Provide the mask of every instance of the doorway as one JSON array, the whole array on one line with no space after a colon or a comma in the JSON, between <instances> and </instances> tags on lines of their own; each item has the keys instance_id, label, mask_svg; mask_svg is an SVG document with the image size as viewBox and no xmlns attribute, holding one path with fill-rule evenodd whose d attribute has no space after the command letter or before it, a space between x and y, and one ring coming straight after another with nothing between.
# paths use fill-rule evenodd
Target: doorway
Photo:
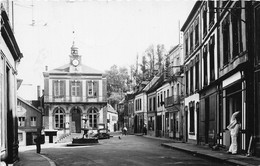
<instances>
[{"instance_id":1,"label":"doorway","mask_svg":"<svg viewBox=\"0 0 260 166\"><path fill-rule=\"evenodd\" d=\"M72 111L72 124L75 124L75 128L71 130L73 131L71 132L81 133L81 114L79 109L75 108L73 108Z\"/></svg>"}]
</instances>

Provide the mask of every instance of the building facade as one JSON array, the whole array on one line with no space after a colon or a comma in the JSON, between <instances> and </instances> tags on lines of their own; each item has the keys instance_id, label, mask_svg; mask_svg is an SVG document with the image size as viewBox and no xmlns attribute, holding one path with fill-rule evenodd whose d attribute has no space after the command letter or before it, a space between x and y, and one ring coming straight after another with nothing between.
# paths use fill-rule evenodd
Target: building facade
<instances>
[{"instance_id":1,"label":"building facade","mask_svg":"<svg viewBox=\"0 0 260 166\"><path fill-rule=\"evenodd\" d=\"M40 132L41 134L42 126L42 114L41 110L38 109L32 105L32 104L18 96L17 101L17 109L18 129L18 136L19 146L24 145L32 145L36 144L34 141L34 140Z\"/></svg>"},{"instance_id":2,"label":"building facade","mask_svg":"<svg viewBox=\"0 0 260 166\"><path fill-rule=\"evenodd\" d=\"M16 79L17 71L17 65L22 57L22 55L20 51L13 32L12 21L12 16L11 1L1 1L0 5L1 5L0 11L1 25L0 48L0 57L1 55L0 62L0 151L0 165L3 165L15 162L18 158L18 136L17 131L18 131L16 110L17 104L17 83Z\"/></svg>"},{"instance_id":3,"label":"building facade","mask_svg":"<svg viewBox=\"0 0 260 166\"><path fill-rule=\"evenodd\" d=\"M182 47L181 43L170 50L166 60L167 60L166 73L167 81L169 84L169 86L166 93L165 103L164 103L166 111L167 122L169 130L169 137L175 139L182 139L183 137L183 125L184 121L183 117L184 103L184 94L183 73L183 60Z\"/></svg>"},{"instance_id":4,"label":"building facade","mask_svg":"<svg viewBox=\"0 0 260 166\"><path fill-rule=\"evenodd\" d=\"M106 78L104 78L102 72L89 67L82 64L81 59L81 55L78 54L78 48L75 47L73 42L71 49L71 54L69 57L69 63L53 70L44 72L44 108L45 110L44 123L45 141L50 143L64 134L71 133L81 133L83 128L87 128L95 130L101 127L107 128L107 115L103 108L103 107L107 105Z\"/></svg>"},{"instance_id":5,"label":"building facade","mask_svg":"<svg viewBox=\"0 0 260 166\"><path fill-rule=\"evenodd\" d=\"M249 140L249 143L248 148L250 152L251 153L259 157L260 155L260 124L259 120L260 116L260 92L260 83L259 85L260 79L260 49L259 44L260 46L260 31L259 33L260 25L260 21L259 23L260 15L260 3L256 1L257 2L251 2L251 6L250 11L253 11L247 16L252 19L246 21L251 25L248 28L250 29L250 33L248 33L249 41L248 45L249 49L249 53L250 55L254 55L252 60L250 64L254 67L253 70L250 70L251 73L254 73L253 77L254 81L254 86L253 84L254 90L255 91L250 94L254 94L254 103L253 107L255 108L250 108L254 112L247 113L252 117L248 120L251 122L248 127L250 128L251 135L250 138L252 141L251 145Z\"/></svg>"},{"instance_id":6,"label":"building facade","mask_svg":"<svg viewBox=\"0 0 260 166\"><path fill-rule=\"evenodd\" d=\"M118 120L118 114L116 110L109 104L107 104L107 106L103 109L106 109L105 113L106 111L107 113L107 128L109 132L115 132L116 130L116 128Z\"/></svg>"},{"instance_id":7,"label":"building facade","mask_svg":"<svg viewBox=\"0 0 260 166\"><path fill-rule=\"evenodd\" d=\"M185 75L186 88L185 109L188 113L188 123L189 139L193 139L193 143L215 145L217 144L228 148L230 144L230 135L226 127L229 123L231 115L236 111L240 111L242 116L238 118L241 122L241 132L239 135L239 150L243 152L247 151L250 139L253 134L252 131L255 127L253 125L252 113L254 102L251 94L253 93L252 60L253 55L249 46L251 27L249 19L251 12L251 2L245 1L197 1L182 28L184 35Z\"/></svg>"}]
</instances>

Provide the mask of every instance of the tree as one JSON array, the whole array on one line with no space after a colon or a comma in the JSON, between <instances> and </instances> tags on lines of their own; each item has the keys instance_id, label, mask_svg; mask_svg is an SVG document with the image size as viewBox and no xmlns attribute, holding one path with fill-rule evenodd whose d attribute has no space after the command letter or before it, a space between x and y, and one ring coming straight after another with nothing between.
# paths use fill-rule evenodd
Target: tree
<instances>
[{"instance_id":1,"label":"tree","mask_svg":"<svg viewBox=\"0 0 260 166\"><path fill-rule=\"evenodd\" d=\"M146 80L147 76L147 63L148 63L146 59L146 58L145 54L142 58L142 63L140 65L142 73L142 80Z\"/></svg>"},{"instance_id":2,"label":"tree","mask_svg":"<svg viewBox=\"0 0 260 166\"><path fill-rule=\"evenodd\" d=\"M157 56L158 60L157 58L157 63L156 63L158 67L159 72L162 72L163 68L163 59L165 55L165 51L166 51L163 44L158 44L157 47L156 52Z\"/></svg>"},{"instance_id":3,"label":"tree","mask_svg":"<svg viewBox=\"0 0 260 166\"><path fill-rule=\"evenodd\" d=\"M129 76L127 68L123 67L119 67L119 68L115 65L113 65L110 69L110 70L105 71L105 75L107 79L107 92L108 100L113 103L110 104L113 106L121 100L122 100L124 96L123 93L129 90L129 86L130 82Z\"/></svg>"},{"instance_id":4,"label":"tree","mask_svg":"<svg viewBox=\"0 0 260 166\"><path fill-rule=\"evenodd\" d=\"M149 77L154 77L155 73L155 57L154 46L152 45L148 47L145 52L149 59L148 61L149 67Z\"/></svg>"}]
</instances>

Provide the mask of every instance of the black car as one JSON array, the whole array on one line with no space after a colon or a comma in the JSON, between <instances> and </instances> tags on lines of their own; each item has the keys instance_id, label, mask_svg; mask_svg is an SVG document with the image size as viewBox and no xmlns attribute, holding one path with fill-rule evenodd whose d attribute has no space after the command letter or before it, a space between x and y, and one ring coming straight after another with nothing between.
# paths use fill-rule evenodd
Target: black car
<instances>
[{"instance_id":1,"label":"black car","mask_svg":"<svg viewBox=\"0 0 260 166\"><path fill-rule=\"evenodd\" d=\"M97 131L99 132L92 137L95 137L99 139L109 139L110 138L110 134L106 132L108 131L107 130L101 129Z\"/></svg>"}]
</instances>

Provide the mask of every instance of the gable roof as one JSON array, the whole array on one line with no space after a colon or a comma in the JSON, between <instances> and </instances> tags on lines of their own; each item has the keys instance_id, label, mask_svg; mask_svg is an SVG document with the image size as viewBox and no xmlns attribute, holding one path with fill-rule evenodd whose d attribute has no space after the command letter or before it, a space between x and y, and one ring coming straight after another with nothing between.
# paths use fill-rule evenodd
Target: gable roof
<instances>
[{"instance_id":1,"label":"gable roof","mask_svg":"<svg viewBox=\"0 0 260 166\"><path fill-rule=\"evenodd\" d=\"M117 111L109 104L107 104L107 111L113 113L117 114Z\"/></svg>"},{"instance_id":2,"label":"gable roof","mask_svg":"<svg viewBox=\"0 0 260 166\"><path fill-rule=\"evenodd\" d=\"M46 73L54 73L52 74L56 73L54 74L61 73L59 74L65 73L63 74L70 73L69 70L71 65L69 63L64 65L49 71ZM82 69L80 73L89 74L102 74L102 72L93 68L90 67L82 64L81 66L80 64L81 69Z\"/></svg>"},{"instance_id":3,"label":"gable roof","mask_svg":"<svg viewBox=\"0 0 260 166\"><path fill-rule=\"evenodd\" d=\"M35 107L29 102L25 100L18 96L17 95L17 100L21 102L35 110L39 112L40 114L41 112L41 111Z\"/></svg>"},{"instance_id":4,"label":"gable roof","mask_svg":"<svg viewBox=\"0 0 260 166\"><path fill-rule=\"evenodd\" d=\"M157 78L157 80L153 85L147 92L148 93L154 92L156 90L161 86L162 86L165 81L164 80L164 74L161 74L159 78L158 80Z\"/></svg>"}]
</instances>

